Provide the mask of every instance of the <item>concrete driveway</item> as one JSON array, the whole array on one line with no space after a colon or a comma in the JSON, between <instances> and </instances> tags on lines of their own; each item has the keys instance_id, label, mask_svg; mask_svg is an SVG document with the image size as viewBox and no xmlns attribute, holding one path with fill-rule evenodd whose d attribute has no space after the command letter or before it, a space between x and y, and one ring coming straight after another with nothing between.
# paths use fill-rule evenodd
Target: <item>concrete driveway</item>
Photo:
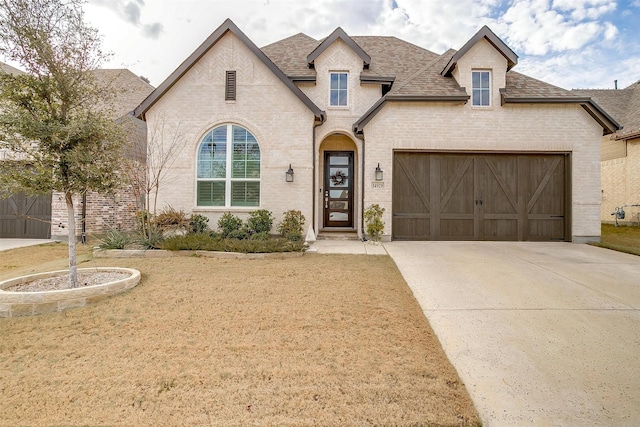
<instances>
[{"instance_id":1,"label":"concrete driveway","mask_svg":"<svg viewBox=\"0 0 640 427\"><path fill-rule=\"evenodd\" d=\"M33 239L22 239L4 238L0 238L0 251L22 247L37 245L47 243L51 243L55 240Z\"/></svg>"},{"instance_id":2,"label":"concrete driveway","mask_svg":"<svg viewBox=\"0 0 640 427\"><path fill-rule=\"evenodd\" d=\"M638 426L640 422L640 258L586 245L562 243L439 242L391 242L384 245L413 291L449 358L467 387L485 426L557 425L576 426Z\"/></svg>"}]
</instances>

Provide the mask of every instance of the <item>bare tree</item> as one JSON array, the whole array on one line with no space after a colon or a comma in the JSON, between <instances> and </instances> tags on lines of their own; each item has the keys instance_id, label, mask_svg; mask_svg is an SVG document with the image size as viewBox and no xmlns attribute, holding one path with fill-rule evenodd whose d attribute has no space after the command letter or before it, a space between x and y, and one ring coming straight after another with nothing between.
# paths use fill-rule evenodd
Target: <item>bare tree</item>
<instances>
[{"instance_id":1,"label":"bare tree","mask_svg":"<svg viewBox=\"0 0 640 427\"><path fill-rule=\"evenodd\" d=\"M134 193L140 200L144 199L147 212L141 213L142 231L147 236L152 230L152 219L156 215L158 198L161 187L172 180L172 167L183 149L184 143L184 135L181 131L180 124L174 125L168 125L169 121L166 115L162 113L154 122L154 126L147 130L147 145L132 144L132 151L125 163L125 172L133 189Z\"/></svg>"}]
</instances>

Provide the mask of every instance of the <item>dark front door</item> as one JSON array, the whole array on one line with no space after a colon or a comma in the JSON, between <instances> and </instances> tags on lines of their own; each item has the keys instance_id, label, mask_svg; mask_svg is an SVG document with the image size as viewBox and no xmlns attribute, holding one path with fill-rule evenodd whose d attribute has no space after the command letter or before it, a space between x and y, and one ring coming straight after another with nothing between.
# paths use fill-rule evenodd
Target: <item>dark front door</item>
<instances>
[{"instance_id":1,"label":"dark front door","mask_svg":"<svg viewBox=\"0 0 640 427\"><path fill-rule=\"evenodd\" d=\"M332 151L324 153L324 195L323 199L324 203L324 227L344 227L353 228L353 152L341 151Z\"/></svg>"}]
</instances>

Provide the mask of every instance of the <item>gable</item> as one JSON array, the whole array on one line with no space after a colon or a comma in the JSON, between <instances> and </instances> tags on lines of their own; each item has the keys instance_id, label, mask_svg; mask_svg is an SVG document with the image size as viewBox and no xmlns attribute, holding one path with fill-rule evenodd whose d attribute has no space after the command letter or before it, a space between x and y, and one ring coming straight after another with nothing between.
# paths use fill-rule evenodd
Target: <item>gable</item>
<instances>
[{"instance_id":1,"label":"gable","mask_svg":"<svg viewBox=\"0 0 640 427\"><path fill-rule=\"evenodd\" d=\"M146 99L133 112L134 116L144 119L145 113L163 96L195 65L199 62L201 58L229 32L235 35L239 40L243 44L314 114L317 123L325 121L325 113L316 106L270 59L228 18L224 23L213 32L165 81Z\"/></svg>"},{"instance_id":2,"label":"gable","mask_svg":"<svg viewBox=\"0 0 640 427\"><path fill-rule=\"evenodd\" d=\"M481 40L485 40L500 54L504 57L507 62L507 71L514 67L517 63L518 56L499 38L485 25L453 56L443 69L441 73L444 76L449 76L460 60Z\"/></svg>"}]
</instances>

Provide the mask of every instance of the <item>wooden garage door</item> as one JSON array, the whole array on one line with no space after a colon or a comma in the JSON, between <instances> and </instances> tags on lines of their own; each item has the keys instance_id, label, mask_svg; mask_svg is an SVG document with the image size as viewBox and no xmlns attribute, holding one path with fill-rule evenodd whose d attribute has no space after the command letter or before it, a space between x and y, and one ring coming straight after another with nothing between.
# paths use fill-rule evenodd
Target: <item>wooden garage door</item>
<instances>
[{"instance_id":1,"label":"wooden garage door","mask_svg":"<svg viewBox=\"0 0 640 427\"><path fill-rule=\"evenodd\" d=\"M393 238L399 240L532 240L539 241L570 240L568 209L568 180L569 154L465 154L397 152L394 156L393 185Z\"/></svg>"},{"instance_id":2,"label":"wooden garage door","mask_svg":"<svg viewBox=\"0 0 640 427\"><path fill-rule=\"evenodd\" d=\"M48 239L51 235L51 194L40 196L27 196L24 194L16 194L4 199L0 199L0 238L31 238Z\"/></svg>"}]
</instances>

